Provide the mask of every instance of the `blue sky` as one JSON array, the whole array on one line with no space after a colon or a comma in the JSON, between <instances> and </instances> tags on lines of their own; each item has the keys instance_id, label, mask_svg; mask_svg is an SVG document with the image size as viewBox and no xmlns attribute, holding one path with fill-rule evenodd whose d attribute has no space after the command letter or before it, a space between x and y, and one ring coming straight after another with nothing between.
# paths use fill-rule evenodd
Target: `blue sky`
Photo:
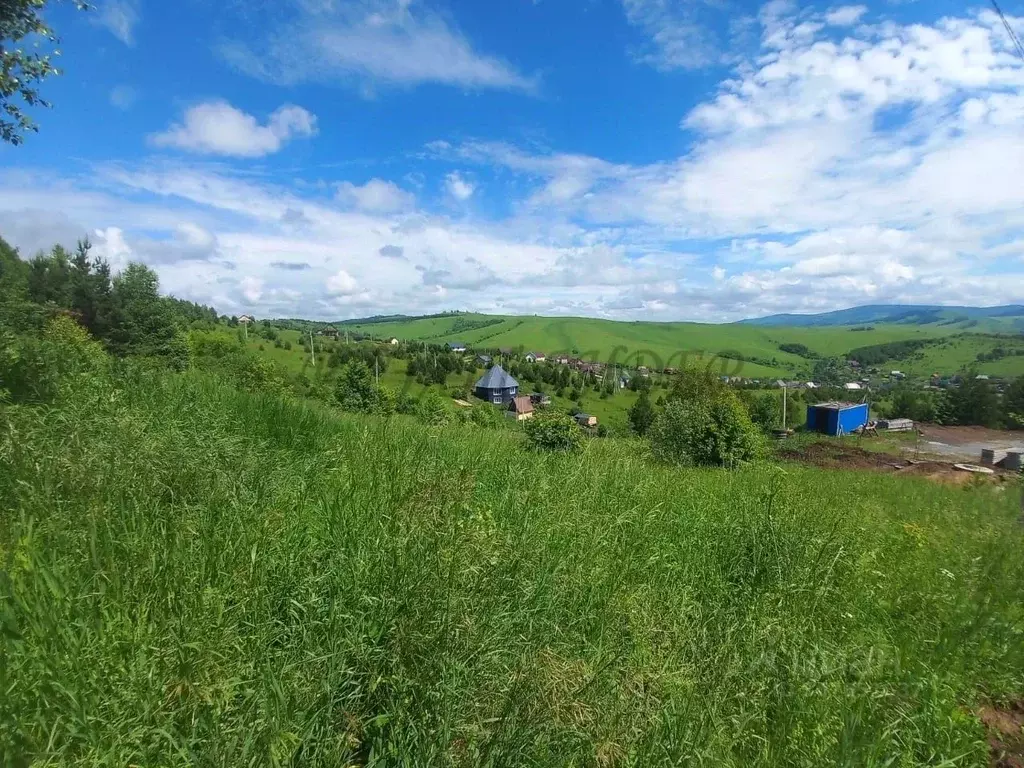
<instances>
[{"instance_id":1,"label":"blue sky","mask_svg":"<svg viewBox=\"0 0 1024 768\"><path fill-rule=\"evenodd\" d=\"M991 7L938 2L823 3L643 0L296 0L157 3L137 0L99 0L89 13L55 5L47 17L62 36L62 76L43 85L53 109L35 111L41 130L18 148L0 148L0 233L26 254L86 235L115 268L139 259L158 270L164 290L234 313L325 318L462 309L507 313L572 314L634 319L722 321L782 311L818 311L864 303L898 302L992 304L1024 300L1024 69ZM1011 24L1024 36L1024 9L1005 3Z\"/></svg>"}]
</instances>

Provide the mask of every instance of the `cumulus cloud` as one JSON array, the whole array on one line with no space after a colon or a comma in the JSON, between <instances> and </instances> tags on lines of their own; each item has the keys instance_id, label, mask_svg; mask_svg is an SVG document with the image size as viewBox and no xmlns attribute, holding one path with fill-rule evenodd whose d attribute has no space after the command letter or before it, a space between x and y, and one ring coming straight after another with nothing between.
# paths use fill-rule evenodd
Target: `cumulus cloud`
<instances>
[{"instance_id":1,"label":"cumulus cloud","mask_svg":"<svg viewBox=\"0 0 1024 768\"><path fill-rule=\"evenodd\" d=\"M326 284L328 292L335 295L350 295L356 292L358 287L358 283L354 277L345 270L341 269L328 278Z\"/></svg>"},{"instance_id":2,"label":"cumulus cloud","mask_svg":"<svg viewBox=\"0 0 1024 768\"><path fill-rule=\"evenodd\" d=\"M537 79L521 74L509 62L475 51L470 41L441 16L422 3L413 3L406 0L338 0L334 2L309 2L305 0L288 0L279 6L281 17L272 24L273 32L254 45L234 40L220 46L220 54L240 72L285 86L311 81L369 86L408 86L432 82L467 88L536 91Z\"/></svg>"},{"instance_id":3,"label":"cumulus cloud","mask_svg":"<svg viewBox=\"0 0 1024 768\"><path fill-rule=\"evenodd\" d=\"M336 196L339 201L363 211L383 213L394 212L412 207L415 202L414 196L402 189L392 182L379 179L372 179L362 185L356 185L350 182L343 182L338 185Z\"/></svg>"},{"instance_id":4,"label":"cumulus cloud","mask_svg":"<svg viewBox=\"0 0 1024 768\"><path fill-rule=\"evenodd\" d=\"M260 157L277 152L293 138L314 136L317 131L315 115L296 105L284 105L273 112L265 124L261 124L257 118L242 111L222 100L214 100L195 105L186 110L183 121L172 125L166 131L149 135L149 142L156 147L171 148L202 154L211 154L240 157Z\"/></svg>"},{"instance_id":5,"label":"cumulus cloud","mask_svg":"<svg viewBox=\"0 0 1024 768\"><path fill-rule=\"evenodd\" d=\"M474 194L475 188L475 184L464 178L459 172L455 171L448 174L445 180L445 187L448 194L456 200L462 202L467 200Z\"/></svg>"},{"instance_id":6,"label":"cumulus cloud","mask_svg":"<svg viewBox=\"0 0 1024 768\"><path fill-rule=\"evenodd\" d=\"M841 27L829 16L775 1L758 16L759 47L701 102L679 111L686 152L648 165L633 165L551 148L482 140L434 141L409 169L423 178L417 199L391 181L300 183L239 174L206 164L144 162L97 168L88 175L59 177L0 168L0 228L24 249L50 235L69 239L92 231L98 247L120 262L136 257L156 266L165 289L225 311L324 319L389 312L431 312L451 309L642 318L728 320L780 311L818 311L861 303L995 304L1021 301L1024 271L1024 144L1019 140L1024 123L1024 66L1013 55L996 16L985 12L916 25L873 23L868 13ZM476 180L487 178L488 192L507 192L507 213L487 216L487 204L453 205L477 197Z\"/></svg>"},{"instance_id":7,"label":"cumulus cloud","mask_svg":"<svg viewBox=\"0 0 1024 768\"><path fill-rule=\"evenodd\" d=\"M835 26L849 26L857 23L867 11L867 7L863 5L848 5L835 8L825 15L825 23Z\"/></svg>"}]
</instances>

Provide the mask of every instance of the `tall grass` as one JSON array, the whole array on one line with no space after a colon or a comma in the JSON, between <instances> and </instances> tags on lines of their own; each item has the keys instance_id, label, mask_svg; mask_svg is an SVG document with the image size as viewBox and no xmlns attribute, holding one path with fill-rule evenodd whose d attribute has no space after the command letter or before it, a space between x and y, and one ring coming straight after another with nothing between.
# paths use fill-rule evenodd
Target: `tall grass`
<instances>
[{"instance_id":1,"label":"tall grass","mask_svg":"<svg viewBox=\"0 0 1024 768\"><path fill-rule=\"evenodd\" d=\"M185 375L135 380L50 408L0 407L0 750L6 765L382 765L386 766L985 765L983 734L968 709L975 700L1024 691L1024 569L1014 495L987 488L952 490L914 479L767 467L736 472L670 470L652 466L627 443L595 441L577 456L542 456L523 451L517 435L466 428L429 428L399 419L338 418L313 406L239 392L207 377Z\"/></svg>"}]
</instances>

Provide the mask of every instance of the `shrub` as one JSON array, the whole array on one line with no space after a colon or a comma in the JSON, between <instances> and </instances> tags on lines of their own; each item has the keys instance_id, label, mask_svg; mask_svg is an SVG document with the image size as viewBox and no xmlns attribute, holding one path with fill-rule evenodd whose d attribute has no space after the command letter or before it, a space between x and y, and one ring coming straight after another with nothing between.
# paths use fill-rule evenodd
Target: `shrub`
<instances>
[{"instance_id":1,"label":"shrub","mask_svg":"<svg viewBox=\"0 0 1024 768\"><path fill-rule=\"evenodd\" d=\"M99 375L108 369L109 359L101 345L90 336L88 332L68 316L58 315L47 322L42 337L28 337L20 338L10 334L0 335L0 389L7 392L6 397L15 402L48 403L59 399L70 390L90 381L99 381Z\"/></svg>"},{"instance_id":2,"label":"shrub","mask_svg":"<svg viewBox=\"0 0 1024 768\"><path fill-rule=\"evenodd\" d=\"M469 420L473 423L485 427L496 427L502 424L504 417L498 409L489 404L483 403L474 406L469 412Z\"/></svg>"},{"instance_id":3,"label":"shrub","mask_svg":"<svg viewBox=\"0 0 1024 768\"><path fill-rule=\"evenodd\" d=\"M655 410L647 391L642 391L639 398L628 411L628 418L631 426L634 432L641 437L646 435L655 417Z\"/></svg>"},{"instance_id":4,"label":"shrub","mask_svg":"<svg viewBox=\"0 0 1024 768\"><path fill-rule=\"evenodd\" d=\"M733 467L756 459L763 451L763 439L743 405L733 393L724 390L711 399L671 400L655 420L650 431L651 447L656 458L667 463Z\"/></svg>"},{"instance_id":5,"label":"shrub","mask_svg":"<svg viewBox=\"0 0 1024 768\"><path fill-rule=\"evenodd\" d=\"M572 417L552 411L536 414L533 418L524 422L528 444L532 449L540 451L571 451L580 447L583 438L581 430Z\"/></svg>"},{"instance_id":6,"label":"shrub","mask_svg":"<svg viewBox=\"0 0 1024 768\"><path fill-rule=\"evenodd\" d=\"M454 416L452 409L443 397L434 391L427 391L420 399L416 407L417 414L421 420L430 425L435 426L446 424L453 420Z\"/></svg>"}]
</instances>

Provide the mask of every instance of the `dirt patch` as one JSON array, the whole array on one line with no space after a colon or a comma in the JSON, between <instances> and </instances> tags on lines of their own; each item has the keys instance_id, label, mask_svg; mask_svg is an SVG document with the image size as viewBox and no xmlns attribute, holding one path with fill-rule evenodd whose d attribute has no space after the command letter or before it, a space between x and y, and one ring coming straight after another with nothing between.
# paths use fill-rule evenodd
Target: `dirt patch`
<instances>
[{"instance_id":1,"label":"dirt patch","mask_svg":"<svg viewBox=\"0 0 1024 768\"><path fill-rule=\"evenodd\" d=\"M918 461L880 452L875 452L837 442L821 441L798 447L781 447L778 454L782 458L823 468L887 472L920 477L950 485L962 485L974 482L1003 482L1011 475L997 471L991 475L981 475L956 469L953 462L929 460Z\"/></svg>"},{"instance_id":2,"label":"dirt patch","mask_svg":"<svg viewBox=\"0 0 1024 768\"><path fill-rule=\"evenodd\" d=\"M991 763L994 768L1024 768L1024 701L1018 701L1005 706L983 706L978 709L977 715L985 727L991 756Z\"/></svg>"},{"instance_id":3,"label":"dirt patch","mask_svg":"<svg viewBox=\"0 0 1024 768\"><path fill-rule=\"evenodd\" d=\"M962 445L974 443L990 443L994 445L1017 441L1024 438L1024 434L993 429L980 426L942 426L922 423L917 426L923 438L940 442L950 445Z\"/></svg>"}]
</instances>

